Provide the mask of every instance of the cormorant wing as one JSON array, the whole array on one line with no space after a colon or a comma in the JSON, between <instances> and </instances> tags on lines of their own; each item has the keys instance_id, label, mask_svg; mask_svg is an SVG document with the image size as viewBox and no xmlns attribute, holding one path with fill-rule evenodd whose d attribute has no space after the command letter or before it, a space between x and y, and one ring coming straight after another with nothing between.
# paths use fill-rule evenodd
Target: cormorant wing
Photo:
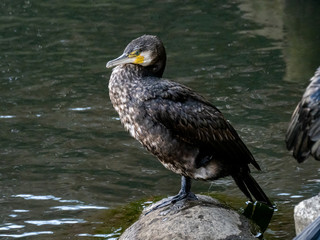
<instances>
[{"instance_id":1,"label":"cormorant wing","mask_svg":"<svg viewBox=\"0 0 320 240\"><path fill-rule=\"evenodd\" d=\"M293 149L293 155L299 162L303 162L309 155L310 151L314 158L320 160L320 147L318 142L320 139L320 67L313 78L311 78L311 82L307 88L301 100L298 104L293 114L287 131L286 138L287 149L289 150Z\"/></svg>"},{"instance_id":2,"label":"cormorant wing","mask_svg":"<svg viewBox=\"0 0 320 240\"><path fill-rule=\"evenodd\" d=\"M164 80L158 82L158 84L154 85L154 92L153 97L144 102L144 107L147 114L165 126L175 136L188 143L199 147L200 152L202 148L205 152L209 152L214 156L219 156L232 163L242 165L252 163L256 168L260 170L259 166L254 159L252 155L229 122L224 117L218 109L202 97L190 89L182 85L172 82Z\"/></svg>"}]
</instances>

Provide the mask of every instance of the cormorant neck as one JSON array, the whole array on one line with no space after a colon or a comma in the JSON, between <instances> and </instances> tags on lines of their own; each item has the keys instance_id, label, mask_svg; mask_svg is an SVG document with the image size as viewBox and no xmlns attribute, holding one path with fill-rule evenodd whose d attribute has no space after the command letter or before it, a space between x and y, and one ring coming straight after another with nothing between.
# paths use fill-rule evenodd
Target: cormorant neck
<instances>
[{"instance_id":1,"label":"cormorant neck","mask_svg":"<svg viewBox=\"0 0 320 240\"><path fill-rule=\"evenodd\" d=\"M159 63L153 64L155 65L147 66L145 67L140 65L134 64L126 64L121 68L127 69L123 72L133 77L133 75L136 75L136 77L156 77L161 78L163 74L165 67L165 61L164 64Z\"/></svg>"},{"instance_id":2,"label":"cormorant neck","mask_svg":"<svg viewBox=\"0 0 320 240\"><path fill-rule=\"evenodd\" d=\"M164 59L159 60L153 64L149 66L144 67L146 75L148 76L152 76L156 77L161 78L165 69L166 63L166 57L162 58Z\"/></svg>"},{"instance_id":3,"label":"cormorant neck","mask_svg":"<svg viewBox=\"0 0 320 240\"><path fill-rule=\"evenodd\" d=\"M127 79L125 80L133 79L131 80L137 79L143 77L154 77L161 78L163 74L165 67L165 61L161 63L158 62L155 64L148 66L144 66L146 67L136 64L125 64L117 66L113 71L113 74L121 76L120 80L121 79Z\"/></svg>"}]
</instances>

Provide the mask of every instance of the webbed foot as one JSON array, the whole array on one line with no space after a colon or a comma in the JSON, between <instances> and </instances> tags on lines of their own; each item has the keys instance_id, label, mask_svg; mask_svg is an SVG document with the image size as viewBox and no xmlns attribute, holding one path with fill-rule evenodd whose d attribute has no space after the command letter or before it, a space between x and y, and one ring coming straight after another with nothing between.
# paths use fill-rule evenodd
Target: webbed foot
<instances>
[{"instance_id":1,"label":"webbed foot","mask_svg":"<svg viewBox=\"0 0 320 240\"><path fill-rule=\"evenodd\" d=\"M172 210L176 212L177 211L183 207L186 201L191 201L198 200L198 199L195 194L190 191L191 185L191 181L190 179L186 177L182 177L181 185L181 189L179 193L175 196L171 197L159 204L153 207L144 214L146 215L155 210L171 205L169 210L168 212L172 211Z\"/></svg>"}]
</instances>

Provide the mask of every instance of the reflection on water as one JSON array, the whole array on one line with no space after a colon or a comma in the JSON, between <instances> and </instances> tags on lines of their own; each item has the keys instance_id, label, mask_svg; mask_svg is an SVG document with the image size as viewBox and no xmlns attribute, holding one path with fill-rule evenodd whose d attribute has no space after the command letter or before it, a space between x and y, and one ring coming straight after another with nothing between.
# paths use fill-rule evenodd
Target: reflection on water
<instances>
[{"instance_id":1,"label":"reflection on water","mask_svg":"<svg viewBox=\"0 0 320 240\"><path fill-rule=\"evenodd\" d=\"M319 11L320 9L320 1L308 1L303 3L301 7L296 7L301 4L300 1L294 0L292 1L286 1L286 5L284 18L286 25L286 34L288 40L284 49L286 64L286 74L285 79L289 81L300 81L304 82L306 77L304 76L308 76L307 79L312 77L315 71L320 65L319 61L320 49L319 43L320 39L320 28L317 26L320 21Z\"/></svg>"},{"instance_id":2,"label":"reflection on water","mask_svg":"<svg viewBox=\"0 0 320 240\"><path fill-rule=\"evenodd\" d=\"M78 200L68 200L50 195L17 194L19 195L12 195L9 206L11 206L23 204L27 209L12 209L6 217L9 217L5 223L0 225L0 237L22 238L32 236L39 236L41 240L41 235L53 235L58 231L59 227L67 225L71 226L88 224L88 221L82 218L74 218L75 215L80 215L81 211L96 210L103 210L108 209L108 207L92 205L87 205ZM41 215L35 216L31 213L35 211L38 213L41 212ZM22 202L16 199L21 199L21 198L28 202ZM89 233L82 233L83 236ZM33 216L32 220L28 220L32 216ZM87 228L83 228L84 232ZM56 217L62 217L60 218L54 218ZM92 221L90 224L94 224Z\"/></svg>"},{"instance_id":3,"label":"reflection on water","mask_svg":"<svg viewBox=\"0 0 320 240\"><path fill-rule=\"evenodd\" d=\"M38 236L40 237L42 235L50 235L54 233L50 231L41 231L39 232L25 232L21 234L0 234L1 237L18 238L22 238L34 236Z\"/></svg>"},{"instance_id":4,"label":"reflection on water","mask_svg":"<svg viewBox=\"0 0 320 240\"><path fill-rule=\"evenodd\" d=\"M291 114L315 69L309 75L309 70L302 69L302 65L314 65L316 60L309 54L293 54L292 49L299 49L295 43L314 42L319 30L315 25L304 24L302 16L294 10L303 8L294 1L276 1L271 12L267 1L224 1L200 2L164 1L158 2L138 1L107 2L102 0L92 1L57 1L53 3L36 0L30 1L13 1L5 0L0 3L0 42L0 160L0 236L4 239L31 237L35 239L95 238L116 239L122 230L117 228L111 233L103 233L95 231L104 224L99 217L106 210L152 195L174 195L179 189L179 177L165 169L124 131L108 98L107 83L111 71L105 69L105 63L120 54L128 41L145 33L160 35L167 49L168 61L164 76L192 87L218 106L235 127L262 167L262 172L252 172L255 178L279 208L267 231L267 239L289 239L295 236L291 210L296 203L319 192L320 170L318 163L310 159L299 166L285 149L284 137ZM194 182L193 192L216 192L246 200L229 177L212 183ZM318 4L314 1L306 5L306 13L316 11ZM317 53L315 44L307 44L303 51ZM303 25L304 32L297 32L295 23ZM309 14L309 21L315 14ZM267 18L272 13L275 17ZM299 78L299 82L291 81Z\"/></svg>"},{"instance_id":5,"label":"reflection on water","mask_svg":"<svg viewBox=\"0 0 320 240\"><path fill-rule=\"evenodd\" d=\"M99 238L108 239L119 239L117 238L121 235L120 234L121 229L116 229L113 233L109 234L79 234L76 236L83 237Z\"/></svg>"}]
</instances>

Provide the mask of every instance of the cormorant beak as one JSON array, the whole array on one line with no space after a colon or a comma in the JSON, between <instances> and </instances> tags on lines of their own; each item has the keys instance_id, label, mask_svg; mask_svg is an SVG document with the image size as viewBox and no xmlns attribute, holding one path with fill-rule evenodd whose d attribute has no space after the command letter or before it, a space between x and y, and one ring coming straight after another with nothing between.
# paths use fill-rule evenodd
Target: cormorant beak
<instances>
[{"instance_id":1,"label":"cormorant beak","mask_svg":"<svg viewBox=\"0 0 320 240\"><path fill-rule=\"evenodd\" d=\"M109 68L122 64L132 63L137 64L143 63L144 59L144 57L140 55L136 55L123 53L122 55L115 59L110 61L106 64L106 68Z\"/></svg>"},{"instance_id":2,"label":"cormorant beak","mask_svg":"<svg viewBox=\"0 0 320 240\"><path fill-rule=\"evenodd\" d=\"M116 66L120 64L133 63L134 59L133 58L129 58L127 54L123 53L125 54L123 54L117 58L110 61L106 64L106 68L110 68Z\"/></svg>"}]
</instances>

